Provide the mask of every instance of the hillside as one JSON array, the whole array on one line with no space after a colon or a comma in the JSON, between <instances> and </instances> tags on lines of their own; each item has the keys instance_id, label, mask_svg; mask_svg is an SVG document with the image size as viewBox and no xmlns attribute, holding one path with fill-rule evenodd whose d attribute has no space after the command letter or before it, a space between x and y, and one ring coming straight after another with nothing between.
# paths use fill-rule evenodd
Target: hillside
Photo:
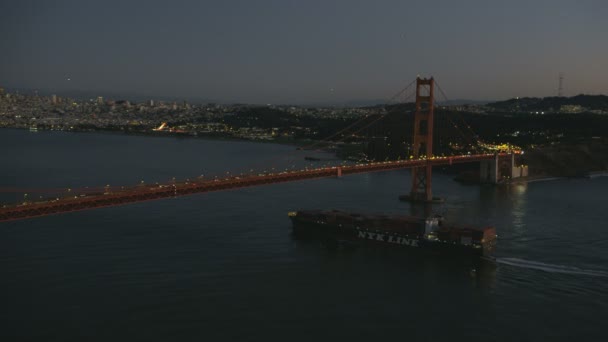
<instances>
[{"instance_id":1,"label":"hillside","mask_svg":"<svg viewBox=\"0 0 608 342\"><path fill-rule=\"evenodd\" d=\"M564 106L579 106L588 110L601 110L608 111L608 96L604 95L581 95L583 94L571 97L548 97L542 98L530 97L516 98L487 104L487 106L500 111L510 111L508 112L519 111L525 112L532 111L558 112Z\"/></svg>"}]
</instances>

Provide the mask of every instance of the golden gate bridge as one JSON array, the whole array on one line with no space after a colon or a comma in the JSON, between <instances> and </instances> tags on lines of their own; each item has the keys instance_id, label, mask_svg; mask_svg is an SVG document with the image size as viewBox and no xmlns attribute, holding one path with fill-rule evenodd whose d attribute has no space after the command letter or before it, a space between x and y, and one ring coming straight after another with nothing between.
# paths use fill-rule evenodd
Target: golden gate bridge
<instances>
[{"instance_id":1,"label":"golden gate bridge","mask_svg":"<svg viewBox=\"0 0 608 342\"><path fill-rule=\"evenodd\" d=\"M510 163L513 169L514 157L520 151L506 151L448 156L437 156L433 155L434 98L435 82L433 78L416 78L414 125L412 151L409 159L330 166L278 172L227 176L219 178L208 179L200 178L192 181L172 182L163 184L147 185L142 184L130 187L87 189L73 189L68 196L56 197L5 205L0 208L0 222L107 207L215 191L221 191L233 189L327 177L339 177L353 174L385 171L408 168L412 170L411 189L407 198L414 202L431 203L434 199L432 195L432 167L437 166L476 162L485 163L480 176L497 183L501 169L498 163ZM18 189L25 192L52 192L55 190ZM5 192L16 192L14 189L0 189ZM370 122L366 127L382 118Z\"/></svg>"}]
</instances>

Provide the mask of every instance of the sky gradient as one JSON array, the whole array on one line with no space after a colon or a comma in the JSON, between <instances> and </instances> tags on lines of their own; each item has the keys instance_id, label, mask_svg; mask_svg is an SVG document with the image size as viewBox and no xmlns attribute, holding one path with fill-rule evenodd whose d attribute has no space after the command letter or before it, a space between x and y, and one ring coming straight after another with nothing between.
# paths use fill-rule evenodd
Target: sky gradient
<instances>
[{"instance_id":1,"label":"sky gradient","mask_svg":"<svg viewBox=\"0 0 608 342\"><path fill-rule=\"evenodd\" d=\"M74 90L108 93L232 102L290 104L330 103L335 104L374 99L387 99L418 75L435 77L450 99L500 100L518 96L554 96L557 92L559 72L564 72L564 95L608 93L608 0L565 1L561 0L493 1L316 0L130 1L35 1L0 1L0 87L39 89L58 94Z\"/></svg>"}]
</instances>

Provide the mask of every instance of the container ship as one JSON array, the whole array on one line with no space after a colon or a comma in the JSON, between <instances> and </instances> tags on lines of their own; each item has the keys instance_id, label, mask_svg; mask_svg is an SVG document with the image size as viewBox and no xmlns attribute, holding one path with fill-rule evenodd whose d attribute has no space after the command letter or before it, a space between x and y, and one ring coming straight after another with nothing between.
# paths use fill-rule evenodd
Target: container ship
<instances>
[{"instance_id":1,"label":"container ship","mask_svg":"<svg viewBox=\"0 0 608 342\"><path fill-rule=\"evenodd\" d=\"M321 240L329 246L344 245L348 246L371 245L398 248L414 248L439 252L454 253L478 256L488 256L493 252L497 237L495 228L490 226L486 227L455 226L448 223L440 216L426 218L422 217L391 215L364 215L335 210L328 211L318 210L288 212L293 224L293 230L295 238L312 238Z\"/></svg>"}]
</instances>

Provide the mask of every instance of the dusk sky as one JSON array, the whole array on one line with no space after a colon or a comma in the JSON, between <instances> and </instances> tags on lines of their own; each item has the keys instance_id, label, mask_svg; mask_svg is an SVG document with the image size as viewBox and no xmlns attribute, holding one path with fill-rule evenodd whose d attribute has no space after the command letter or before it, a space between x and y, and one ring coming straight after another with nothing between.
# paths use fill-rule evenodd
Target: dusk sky
<instances>
[{"instance_id":1,"label":"dusk sky","mask_svg":"<svg viewBox=\"0 0 608 342\"><path fill-rule=\"evenodd\" d=\"M557 93L559 72L564 72L564 95L608 93L608 0L489 1L415 1L393 0L361 1L348 0L204 1L24 1L0 1L0 87L38 89L59 94L73 90L107 93L135 94L153 97L174 97L228 102L309 104L314 103L341 103L374 99L387 99L418 75L435 77L450 99L498 100L519 96L551 96Z\"/></svg>"}]
</instances>

